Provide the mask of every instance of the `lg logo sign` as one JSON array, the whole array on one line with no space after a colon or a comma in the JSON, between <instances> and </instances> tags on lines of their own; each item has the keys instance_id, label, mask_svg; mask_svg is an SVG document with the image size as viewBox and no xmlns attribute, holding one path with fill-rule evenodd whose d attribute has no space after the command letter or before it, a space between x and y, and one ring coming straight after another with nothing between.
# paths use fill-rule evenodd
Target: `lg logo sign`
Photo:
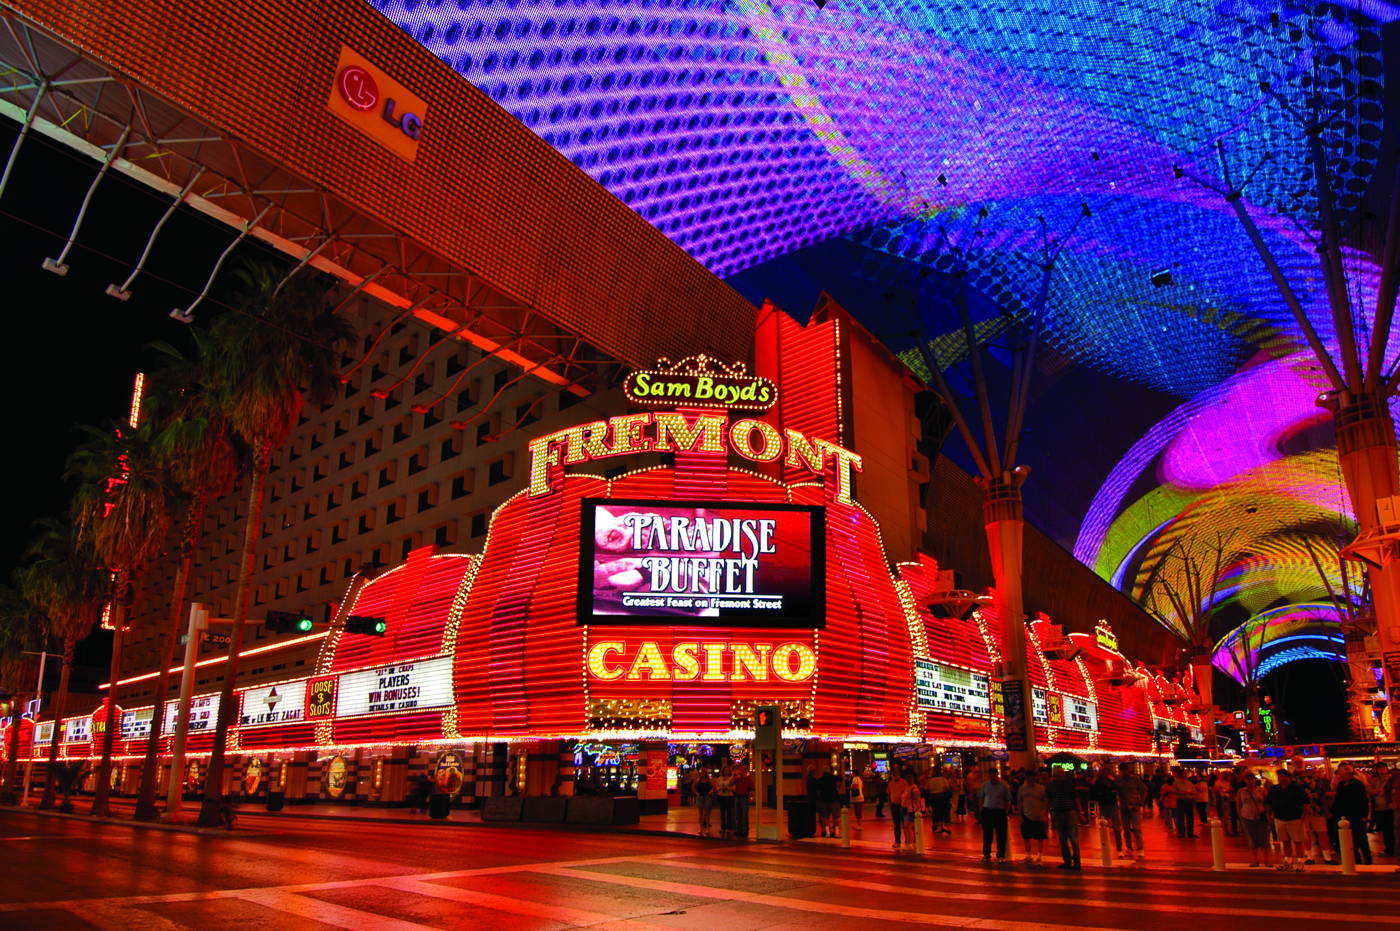
<instances>
[{"instance_id":1,"label":"lg logo sign","mask_svg":"<svg viewBox=\"0 0 1400 931\"><path fill-rule=\"evenodd\" d=\"M428 114L428 103L393 76L348 46L342 46L333 71L328 72L326 107L336 117L396 155L410 162L415 160L420 139Z\"/></svg>"},{"instance_id":2,"label":"lg logo sign","mask_svg":"<svg viewBox=\"0 0 1400 931\"><path fill-rule=\"evenodd\" d=\"M357 65L348 65L340 70L337 79L337 88L342 99L355 110L367 112L375 109L381 98L379 87L373 75L366 69ZM399 104L394 97L384 97L380 116L383 121L415 142L420 139L423 123L422 117L408 109L398 112Z\"/></svg>"}]
</instances>

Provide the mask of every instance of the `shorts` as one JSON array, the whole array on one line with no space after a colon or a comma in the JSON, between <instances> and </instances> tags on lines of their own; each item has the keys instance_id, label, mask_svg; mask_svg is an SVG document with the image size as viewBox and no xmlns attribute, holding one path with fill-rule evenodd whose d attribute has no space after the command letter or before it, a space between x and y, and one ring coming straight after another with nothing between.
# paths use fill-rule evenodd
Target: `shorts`
<instances>
[{"instance_id":1,"label":"shorts","mask_svg":"<svg viewBox=\"0 0 1400 931\"><path fill-rule=\"evenodd\" d=\"M1020 820L1020 834L1023 839L1030 840L1044 840L1048 837L1047 824L1043 821L1038 821L1028 818L1022 817Z\"/></svg>"},{"instance_id":2,"label":"shorts","mask_svg":"<svg viewBox=\"0 0 1400 931\"><path fill-rule=\"evenodd\" d=\"M1275 824L1279 840L1284 843L1291 842L1301 844L1306 841L1307 833L1304 828L1303 818L1288 820L1276 819Z\"/></svg>"},{"instance_id":3,"label":"shorts","mask_svg":"<svg viewBox=\"0 0 1400 931\"><path fill-rule=\"evenodd\" d=\"M1249 847L1253 849L1263 849L1269 847L1270 843L1268 823L1266 819L1241 819L1240 823Z\"/></svg>"},{"instance_id":4,"label":"shorts","mask_svg":"<svg viewBox=\"0 0 1400 931\"><path fill-rule=\"evenodd\" d=\"M827 811L832 818L839 818L841 810L843 806L839 800L834 801L823 802L823 810Z\"/></svg>"}]
</instances>

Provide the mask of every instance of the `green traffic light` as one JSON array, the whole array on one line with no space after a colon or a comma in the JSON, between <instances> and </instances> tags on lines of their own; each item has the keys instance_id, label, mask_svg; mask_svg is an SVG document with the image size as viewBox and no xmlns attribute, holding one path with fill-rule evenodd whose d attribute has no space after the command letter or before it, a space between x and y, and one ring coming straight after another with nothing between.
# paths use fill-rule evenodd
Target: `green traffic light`
<instances>
[{"instance_id":1,"label":"green traffic light","mask_svg":"<svg viewBox=\"0 0 1400 931\"><path fill-rule=\"evenodd\" d=\"M375 632L382 635L386 630L386 623L384 620L380 620L375 623L374 628Z\"/></svg>"},{"instance_id":2,"label":"green traffic light","mask_svg":"<svg viewBox=\"0 0 1400 931\"><path fill-rule=\"evenodd\" d=\"M310 632L313 627L313 623L312 619L306 617L302 617L298 619L296 626L299 632Z\"/></svg>"}]
</instances>

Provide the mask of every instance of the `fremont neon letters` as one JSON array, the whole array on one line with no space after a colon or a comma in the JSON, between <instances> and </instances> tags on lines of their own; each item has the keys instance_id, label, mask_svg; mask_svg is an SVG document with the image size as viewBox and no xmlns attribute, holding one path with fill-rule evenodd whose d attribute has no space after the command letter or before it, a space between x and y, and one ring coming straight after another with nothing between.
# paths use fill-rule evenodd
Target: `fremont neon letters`
<instances>
[{"instance_id":1,"label":"fremont neon letters","mask_svg":"<svg viewBox=\"0 0 1400 931\"><path fill-rule=\"evenodd\" d=\"M769 681L796 683L810 680L815 673L817 660L814 648L809 644L796 641L777 644L718 641L685 641L674 644L667 653L656 640L641 641L635 648L623 640L600 640L591 644L586 655L589 678L605 681L619 680L630 681L764 682Z\"/></svg>"},{"instance_id":2,"label":"fremont neon letters","mask_svg":"<svg viewBox=\"0 0 1400 931\"><path fill-rule=\"evenodd\" d=\"M530 458L530 497L549 493L562 467L605 458L644 452L696 452L720 455L730 449L753 462L771 462L783 457L786 465L806 469L821 476L829 462L834 466L836 482L835 501L846 504L851 503L852 472L862 470L861 456L821 438L811 439L793 428L781 431L761 420L743 419L729 425L724 414L704 414L689 418L679 413L638 413L585 423L539 437L528 443Z\"/></svg>"}]
</instances>

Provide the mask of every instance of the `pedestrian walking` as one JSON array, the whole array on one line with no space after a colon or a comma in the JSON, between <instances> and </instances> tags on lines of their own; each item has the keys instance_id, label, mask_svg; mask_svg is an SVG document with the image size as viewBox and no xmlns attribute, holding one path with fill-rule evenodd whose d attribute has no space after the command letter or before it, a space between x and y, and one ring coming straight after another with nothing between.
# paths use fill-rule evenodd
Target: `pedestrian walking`
<instances>
[{"instance_id":1,"label":"pedestrian walking","mask_svg":"<svg viewBox=\"0 0 1400 931\"><path fill-rule=\"evenodd\" d=\"M733 776L732 781L733 791L734 825L734 836L744 840L749 839L751 797L754 787L754 782L746 767L739 767Z\"/></svg>"},{"instance_id":2,"label":"pedestrian walking","mask_svg":"<svg viewBox=\"0 0 1400 931\"><path fill-rule=\"evenodd\" d=\"M848 783L849 797L851 809L858 829L862 826L863 807L865 799L864 791L865 781L863 775L852 772Z\"/></svg>"},{"instance_id":3,"label":"pedestrian walking","mask_svg":"<svg viewBox=\"0 0 1400 931\"><path fill-rule=\"evenodd\" d=\"M1029 865L1042 865L1044 842L1048 834L1047 818L1048 814L1046 784L1050 781L1047 771L1027 775L1017 794L1018 807L1020 815L1019 829L1025 848L1025 862Z\"/></svg>"},{"instance_id":4,"label":"pedestrian walking","mask_svg":"<svg viewBox=\"0 0 1400 931\"><path fill-rule=\"evenodd\" d=\"M1119 799L1119 813L1125 845L1129 854L1135 854L1138 859L1143 859L1145 855L1142 827L1142 818L1145 805L1150 810L1147 784L1138 773L1135 764L1129 763L1124 766L1115 784Z\"/></svg>"},{"instance_id":5,"label":"pedestrian walking","mask_svg":"<svg viewBox=\"0 0 1400 931\"><path fill-rule=\"evenodd\" d=\"M893 824L893 847L897 849L901 847L902 843L905 811L903 804L904 799L910 787L902 772L892 774L887 786L887 790L890 807L890 813Z\"/></svg>"},{"instance_id":6,"label":"pedestrian walking","mask_svg":"<svg viewBox=\"0 0 1400 931\"><path fill-rule=\"evenodd\" d=\"M1090 788L1091 801L1095 804L1100 818L1107 822L1110 834L1114 841L1116 854L1121 857L1123 850L1123 836L1121 820L1119 814L1119 798L1114 782L1115 774L1109 766L1104 766L1099 771Z\"/></svg>"},{"instance_id":7,"label":"pedestrian walking","mask_svg":"<svg viewBox=\"0 0 1400 931\"><path fill-rule=\"evenodd\" d=\"M840 785L835 773L828 767L824 767L817 779L817 811L822 837L837 837L837 824L839 820L840 802Z\"/></svg>"},{"instance_id":8,"label":"pedestrian walking","mask_svg":"<svg viewBox=\"0 0 1400 931\"><path fill-rule=\"evenodd\" d=\"M700 769L692 783L692 788L699 817L700 831L701 835L708 835L712 829L712 815L715 799L713 792L713 784L708 772Z\"/></svg>"},{"instance_id":9,"label":"pedestrian walking","mask_svg":"<svg viewBox=\"0 0 1400 931\"><path fill-rule=\"evenodd\" d=\"M1368 782L1368 787L1373 815L1372 826L1381 837L1384 855L1388 857L1396 856L1395 816L1389 788L1391 776L1386 763L1377 763Z\"/></svg>"},{"instance_id":10,"label":"pedestrian walking","mask_svg":"<svg viewBox=\"0 0 1400 931\"><path fill-rule=\"evenodd\" d=\"M1172 788L1175 798L1175 819L1178 838L1195 839L1196 784L1191 781L1183 768L1177 766L1172 783Z\"/></svg>"},{"instance_id":11,"label":"pedestrian walking","mask_svg":"<svg viewBox=\"0 0 1400 931\"><path fill-rule=\"evenodd\" d=\"M715 797L715 807L719 810L720 820L720 837L731 837L734 831L734 788L733 775L729 766L725 765L713 780L713 793Z\"/></svg>"},{"instance_id":12,"label":"pedestrian walking","mask_svg":"<svg viewBox=\"0 0 1400 931\"><path fill-rule=\"evenodd\" d=\"M986 781L979 787L979 821L982 825L983 841L983 861L990 861L992 842L995 837L998 863L1005 863L1008 855L1008 815L1012 797L1008 784L1001 779L996 767L992 766L988 771Z\"/></svg>"},{"instance_id":13,"label":"pedestrian walking","mask_svg":"<svg viewBox=\"0 0 1400 931\"><path fill-rule=\"evenodd\" d=\"M1352 828L1352 837L1357 863L1371 864L1373 860L1367 828L1370 814L1370 797L1365 783L1357 775L1351 764L1343 763L1339 768L1339 778L1335 791L1333 814L1338 818L1347 818Z\"/></svg>"},{"instance_id":14,"label":"pedestrian walking","mask_svg":"<svg viewBox=\"0 0 1400 931\"><path fill-rule=\"evenodd\" d=\"M905 820L904 831L904 847L914 849L918 835L914 832L919 830L917 815L928 813L922 790L912 772L906 775L907 786L904 799Z\"/></svg>"},{"instance_id":15,"label":"pedestrian walking","mask_svg":"<svg viewBox=\"0 0 1400 931\"><path fill-rule=\"evenodd\" d=\"M1269 833L1267 797L1252 773L1246 772L1241 776L1242 784L1235 794L1234 803L1251 857L1250 867L1271 866L1271 847Z\"/></svg>"},{"instance_id":16,"label":"pedestrian walking","mask_svg":"<svg viewBox=\"0 0 1400 931\"><path fill-rule=\"evenodd\" d=\"M946 768L938 768L928 782L932 828L933 835L951 835L950 824L952 811L953 787Z\"/></svg>"},{"instance_id":17,"label":"pedestrian walking","mask_svg":"<svg viewBox=\"0 0 1400 931\"><path fill-rule=\"evenodd\" d=\"M1059 840L1060 850L1063 861L1059 868L1077 871L1081 869L1080 845L1078 835L1080 814L1074 777L1068 770L1058 768L1047 786L1047 803L1052 826Z\"/></svg>"},{"instance_id":18,"label":"pedestrian walking","mask_svg":"<svg viewBox=\"0 0 1400 931\"><path fill-rule=\"evenodd\" d=\"M1292 779L1292 775L1284 768L1277 771L1277 784L1268 791L1266 798L1283 851L1282 861L1278 868L1285 871L1291 868L1295 871L1302 872L1307 854L1303 817L1309 800L1306 790Z\"/></svg>"}]
</instances>

